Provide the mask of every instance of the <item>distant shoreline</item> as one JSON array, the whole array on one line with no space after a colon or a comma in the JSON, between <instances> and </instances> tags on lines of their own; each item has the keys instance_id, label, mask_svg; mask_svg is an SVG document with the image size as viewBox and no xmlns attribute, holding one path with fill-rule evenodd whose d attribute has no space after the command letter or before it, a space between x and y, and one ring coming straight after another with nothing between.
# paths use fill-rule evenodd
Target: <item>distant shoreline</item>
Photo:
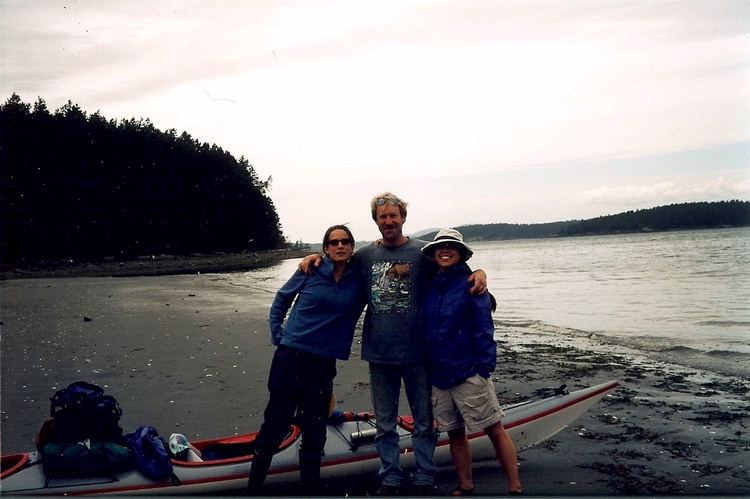
<instances>
[{"instance_id":1,"label":"distant shoreline","mask_svg":"<svg viewBox=\"0 0 750 499\"><path fill-rule=\"evenodd\" d=\"M241 253L225 253L221 252L206 254L141 256L134 260L117 260L113 258L92 262L63 261L30 263L26 266L20 265L3 265L0 261L0 281L18 279L85 277L127 277L181 275L208 273L240 272L269 266L286 259L301 258L315 252L310 249L302 250L279 249L275 250L249 251ZM592 237L629 234L743 228L747 226L724 226L718 227L628 231L615 231L604 233L534 236L511 236L486 238L476 232L492 226L511 226L508 224L458 226L468 242L494 242L527 239L551 239L569 237ZM425 240L431 240L437 230L414 234L409 237ZM357 241L358 245L369 244L373 241ZM535 224L539 226L551 224Z\"/></svg>"},{"instance_id":2,"label":"distant shoreline","mask_svg":"<svg viewBox=\"0 0 750 499\"><path fill-rule=\"evenodd\" d=\"M234 272L246 271L269 266L286 259L301 258L311 253L311 251L281 249L231 254L227 253L197 254L183 256L167 255L158 255L125 261L108 260L96 262L78 262L70 261L39 263L26 267L4 268L0 270L0 280L48 278L91 277L121 277L154 276Z\"/></svg>"}]
</instances>

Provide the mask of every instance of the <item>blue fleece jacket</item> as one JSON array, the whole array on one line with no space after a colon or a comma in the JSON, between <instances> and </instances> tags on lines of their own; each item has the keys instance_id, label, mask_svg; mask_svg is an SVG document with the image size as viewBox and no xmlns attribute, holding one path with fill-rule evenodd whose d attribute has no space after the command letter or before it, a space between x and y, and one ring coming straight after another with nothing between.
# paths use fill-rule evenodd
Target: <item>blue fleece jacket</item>
<instances>
[{"instance_id":1,"label":"blue fleece jacket","mask_svg":"<svg viewBox=\"0 0 750 499\"><path fill-rule=\"evenodd\" d=\"M319 267L311 267L313 274L309 276L298 271L279 289L272 304L269 316L272 343L277 346L284 345L326 357L345 360L349 358L355 326L366 302L365 292L361 275L349 265L339 281L335 282L333 275L333 263L329 258L325 257ZM284 319L291 306L292 310L284 324Z\"/></svg>"},{"instance_id":2,"label":"blue fleece jacket","mask_svg":"<svg viewBox=\"0 0 750 499\"><path fill-rule=\"evenodd\" d=\"M496 366L496 346L489 294L473 295L468 292L467 278L471 272L466 263L459 263L446 271L437 274L427 291L424 304L424 315L430 361L432 386L444 389L460 384L475 374L488 378Z\"/></svg>"}]
</instances>

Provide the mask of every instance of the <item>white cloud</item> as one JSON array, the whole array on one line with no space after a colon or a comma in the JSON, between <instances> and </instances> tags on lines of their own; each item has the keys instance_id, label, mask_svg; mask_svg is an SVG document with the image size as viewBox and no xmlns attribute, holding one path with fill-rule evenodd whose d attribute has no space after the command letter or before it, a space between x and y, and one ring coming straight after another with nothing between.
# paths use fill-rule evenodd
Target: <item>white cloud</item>
<instances>
[{"instance_id":1,"label":"white cloud","mask_svg":"<svg viewBox=\"0 0 750 499\"><path fill-rule=\"evenodd\" d=\"M524 223L593 216L620 208L617 203L646 203L701 196L747 197L748 163L703 157L678 175L663 172L673 166L636 164L628 171L611 166L610 160L713 149L750 141L750 4L744 0L706 3L701 1L562 2L544 1L420 1L358 2L321 0L299 3L228 1L51 1L3 0L0 4L0 94L18 93L27 103L41 96L53 110L70 100L91 113L99 110L108 118L148 117L159 129L174 128L248 159L262 178L274 176L273 197L288 237L318 240L319 227L310 227L311 206L333 219L351 218L352 206L364 206L363 231L373 230L365 209L369 196L390 188L423 206L439 191L445 206L414 212L412 230L450 220L452 224L501 221ZM604 172L570 166L598 164ZM321 193L331 193L338 203L321 200Z\"/></svg>"},{"instance_id":2,"label":"white cloud","mask_svg":"<svg viewBox=\"0 0 750 499\"><path fill-rule=\"evenodd\" d=\"M655 184L631 185L612 187L603 186L584 192L581 197L586 201L593 203L605 203L621 205L647 205L686 201L699 201L721 199L725 200L750 197L750 176L745 181L737 180L730 180L719 177L700 183L668 181Z\"/></svg>"}]
</instances>

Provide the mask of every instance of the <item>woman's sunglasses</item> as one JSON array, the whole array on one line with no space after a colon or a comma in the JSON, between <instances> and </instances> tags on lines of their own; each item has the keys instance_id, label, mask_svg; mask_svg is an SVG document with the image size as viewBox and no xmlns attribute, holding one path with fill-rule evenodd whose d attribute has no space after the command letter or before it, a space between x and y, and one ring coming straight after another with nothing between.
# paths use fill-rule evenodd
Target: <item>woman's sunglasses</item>
<instances>
[{"instance_id":1,"label":"woman's sunglasses","mask_svg":"<svg viewBox=\"0 0 750 499\"><path fill-rule=\"evenodd\" d=\"M344 246L348 246L352 244L352 239L348 238L345 238L341 239L329 239L327 244L330 246L338 246L339 244L343 244Z\"/></svg>"}]
</instances>

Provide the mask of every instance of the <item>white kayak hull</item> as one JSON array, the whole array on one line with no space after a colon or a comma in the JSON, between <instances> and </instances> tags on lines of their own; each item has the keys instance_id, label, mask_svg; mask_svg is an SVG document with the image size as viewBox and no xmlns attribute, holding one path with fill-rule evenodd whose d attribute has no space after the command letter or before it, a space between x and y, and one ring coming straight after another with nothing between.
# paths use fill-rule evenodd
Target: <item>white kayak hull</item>
<instances>
[{"instance_id":1,"label":"white kayak hull","mask_svg":"<svg viewBox=\"0 0 750 499\"><path fill-rule=\"evenodd\" d=\"M135 470L108 477L57 479L47 479L44 473L40 455L36 452L3 456L2 475L0 482L0 495L91 495L114 494L132 495L233 493L245 490L252 460L250 455L209 461L191 462L174 460L174 472L181 482L177 486L170 481L154 482ZM519 452L551 437L572 423L617 386L617 380L580 390L531 401L504 408L506 415L503 423ZM358 420L329 425L327 442L321 468L321 479L334 478L377 473L380 463L374 443L374 421L361 414ZM298 430L294 427L281 449L274 457L266 484L299 481L298 455L300 440ZM469 435L474 460L494 458L494 450L490 441L481 431ZM405 468L413 468L414 462L408 423L398 428L401 436L402 464ZM451 463L447 434L441 432L434 456L436 464L443 466ZM241 442L250 442L254 438L253 434L194 442L193 445L202 450L215 443L230 445Z\"/></svg>"}]
</instances>

